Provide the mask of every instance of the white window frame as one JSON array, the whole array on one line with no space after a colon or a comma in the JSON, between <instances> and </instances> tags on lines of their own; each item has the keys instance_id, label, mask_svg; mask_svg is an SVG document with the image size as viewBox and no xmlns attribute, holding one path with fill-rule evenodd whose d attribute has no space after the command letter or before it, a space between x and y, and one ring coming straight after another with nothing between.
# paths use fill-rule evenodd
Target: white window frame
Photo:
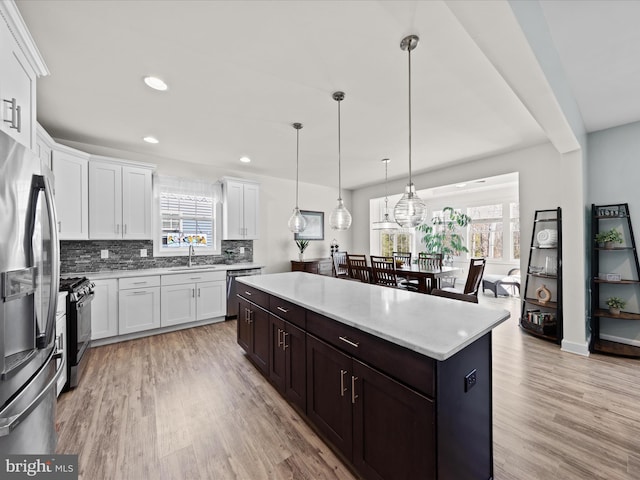
<instances>
[{"instance_id":1,"label":"white window frame","mask_svg":"<svg viewBox=\"0 0 640 480\"><path fill-rule=\"evenodd\" d=\"M213 215L212 222L213 237L210 247L199 246L195 248L195 255L221 255L222 224L221 219L222 213L221 202L221 189L219 183L204 182L198 180L173 177L165 177L154 175L154 185L153 246L154 256L159 257L189 256L189 246L165 248L162 247L162 219L160 205L161 192L173 193L179 195L191 195L208 197L212 198Z\"/></svg>"}]
</instances>

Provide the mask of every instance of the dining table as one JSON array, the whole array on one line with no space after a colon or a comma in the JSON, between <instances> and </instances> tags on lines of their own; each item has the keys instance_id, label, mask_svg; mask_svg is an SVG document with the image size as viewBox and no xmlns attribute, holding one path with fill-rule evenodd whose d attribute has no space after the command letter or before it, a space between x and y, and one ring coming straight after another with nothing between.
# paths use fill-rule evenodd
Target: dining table
<instances>
[{"instance_id":1,"label":"dining table","mask_svg":"<svg viewBox=\"0 0 640 480\"><path fill-rule=\"evenodd\" d=\"M462 271L460 267L445 266L437 267L425 266L417 264L404 264L401 266L397 266L396 271L398 275L403 277L408 280L413 279L417 280L417 286L418 292L429 294L433 288L440 288L440 282L441 278L451 276Z\"/></svg>"}]
</instances>

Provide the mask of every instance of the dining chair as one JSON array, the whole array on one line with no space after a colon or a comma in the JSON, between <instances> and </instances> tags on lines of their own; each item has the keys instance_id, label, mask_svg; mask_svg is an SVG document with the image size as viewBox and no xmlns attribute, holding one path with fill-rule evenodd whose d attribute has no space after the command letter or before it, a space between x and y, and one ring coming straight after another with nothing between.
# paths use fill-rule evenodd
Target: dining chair
<instances>
[{"instance_id":1,"label":"dining chair","mask_svg":"<svg viewBox=\"0 0 640 480\"><path fill-rule=\"evenodd\" d=\"M373 278L373 283L380 285L396 287L400 287L395 266L395 261L393 257L375 256L371 255L371 266Z\"/></svg>"},{"instance_id":2,"label":"dining chair","mask_svg":"<svg viewBox=\"0 0 640 480\"><path fill-rule=\"evenodd\" d=\"M441 289L434 289L431 291L431 295L447 298L468 302L474 303L478 304L478 299L477 295L466 294L454 292L449 291Z\"/></svg>"},{"instance_id":3,"label":"dining chair","mask_svg":"<svg viewBox=\"0 0 640 480\"><path fill-rule=\"evenodd\" d=\"M402 263L407 265L411 265L412 256L411 252L395 252L395 250L392 254L394 261L398 262L402 262Z\"/></svg>"},{"instance_id":4,"label":"dining chair","mask_svg":"<svg viewBox=\"0 0 640 480\"><path fill-rule=\"evenodd\" d=\"M470 261L470 265L468 274L464 289L464 290L446 287L442 289L449 292L467 294L472 295L477 297L486 263L486 258L472 258Z\"/></svg>"},{"instance_id":5,"label":"dining chair","mask_svg":"<svg viewBox=\"0 0 640 480\"><path fill-rule=\"evenodd\" d=\"M333 258L334 276L339 278L341 277L345 277L349 276L348 270L347 259L347 251L337 251L333 253Z\"/></svg>"},{"instance_id":6,"label":"dining chair","mask_svg":"<svg viewBox=\"0 0 640 480\"><path fill-rule=\"evenodd\" d=\"M347 252L346 257L347 259L348 275L351 279L358 280L364 283L372 283L371 269L367 264L366 255L354 254L348 254Z\"/></svg>"},{"instance_id":7,"label":"dining chair","mask_svg":"<svg viewBox=\"0 0 640 480\"><path fill-rule=\"evenodd\" d=\"M440 253L435 253L419 252L418 257L418 263L420 267L427 268L441 268L443 263L443 255Z\"/></svg>"}]
</instances>

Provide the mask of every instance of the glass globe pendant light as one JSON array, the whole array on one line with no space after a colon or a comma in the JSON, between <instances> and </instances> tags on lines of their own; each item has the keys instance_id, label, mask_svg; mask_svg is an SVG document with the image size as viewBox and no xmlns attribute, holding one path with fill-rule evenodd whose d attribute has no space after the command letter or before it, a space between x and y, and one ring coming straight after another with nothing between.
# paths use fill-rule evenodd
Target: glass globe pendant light
<instances>
[{"instance_id":1,"label":"glass globe pendant light","mask_svg":"<svg viewBox=\"0 0 640 480\"><path fill-rule=\"evenodd\" d=\"M293 123L292 125L295 130L296 128L296 203L291 216L288 222L288 226L291 232L295 233L299 233L305 230L307 222L304 216L302 215L298 206L298 191L299 157L299 132L304 126L300 123Z\"/></svg>"},{"instance_id":2,"label":"glass globe pendant light","mask_svg":"<svg viewBox=\"0 0 640 480\"><path fill-rule=\"evenodd\" d=\"M390 161L390 159L386 158L381 160L385 165L385 211L383 219L379 221L372 223L372 229L377 230L381 230L386 232L398 229L398 224L390 219L388 211L387 173L388 168L388 164Z\"/></svg>"},{"instance_id":3,"label":"glass globe pendant light","mask_svg":"<svg viewBox=\"0 0 640 480\"><path fill-rule=\"evenodd\" d=\"M397 223L404 228L413 228L423 223L426 216L426 206L416 193L411 174L411 50L415 49L419 41L419 37L415 35L410 35L403 39L400 46L402 50L407 50L408 54L409 76L408 88L409 96L409 137L409 182L405 188L405 192L394 208L394 216Z\"/></svg>"},{"instance_id":4,"label":"glass globe pendant light","mask_svg":"<svg viewBox=\"0 0 640 480\"><path fill-rule=\"evenodd\" d=\"M340 124L340 102L344 99L345 95L344 92L334 92L332 98L338 102L338 154L339 166L338 170L339 182L339 194L337 202L337 205L331 213L329 220L330 227L335 230L347 230L350 226L352 221L352 217L349 211L344 205L343 199L341 197L341 147Z\"/></svg>"}]
</instances>

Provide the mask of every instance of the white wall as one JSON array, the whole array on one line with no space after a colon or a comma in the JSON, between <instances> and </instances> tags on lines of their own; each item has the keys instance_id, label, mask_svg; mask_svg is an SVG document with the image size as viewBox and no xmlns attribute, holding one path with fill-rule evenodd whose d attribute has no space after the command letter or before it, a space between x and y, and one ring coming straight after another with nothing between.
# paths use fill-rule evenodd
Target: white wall
<instances>
[{"instance_id":1,"label":"white wall","mask_svg":"<svg viewBox=\"0 0 640 480\"><path fill-rule=\"evenodd\" d=\"M248 179L260 182L260 240L254 240L254 261L265 265L265 273L276 273L290 270L290 260L298 259L298 251L293 239L293 234L288 230L287 223L295 203L295 182L257 174L249 174L240 168L234 171L222 170L214 166L197 164L164 158L132 153L98 146L60 140L64 144L88 153L157 164L158 174L189 178L208 179L214 182L224 175ZM323 211L325 215L324 241L311 241L305 253L305 258L330 257L330 243L335 237L341 250L352 250L350 239L350 231L338 232L331 230L328 225L329 214L336 204L338 194L337 189L304 183L300 183L299 194L299 207L304 210ZM347 207L351 208L351 192L343 190L343 198Z\"/></svg>"},{"instance_id":2,"label":"white wall","mask_svg":"<svg viewBox=\"0 0 640 480\"><path fill-rule=\"evenodd\" d=\"M588 198L589 202L598 205L621 203L628 203L632 225L640 232L640 195L638 195L638 180L640 176L640 122L637 122L588 134ZM640 322L609 319L604 319L601 323L601 336L616 341L621 341L640 346ZM625 310L640 311L639 289L636 285L616 286L607 290L604 284L601 289L603 296L613 295L625 298L628 302ZM629 255L624 258L618 257L616 265L608 265L603 257L601 264L601 271L621 271L624 278L637 278L635 267ZM590 239L592 234L588 233Z\"/></svg>"}]
</instances>

